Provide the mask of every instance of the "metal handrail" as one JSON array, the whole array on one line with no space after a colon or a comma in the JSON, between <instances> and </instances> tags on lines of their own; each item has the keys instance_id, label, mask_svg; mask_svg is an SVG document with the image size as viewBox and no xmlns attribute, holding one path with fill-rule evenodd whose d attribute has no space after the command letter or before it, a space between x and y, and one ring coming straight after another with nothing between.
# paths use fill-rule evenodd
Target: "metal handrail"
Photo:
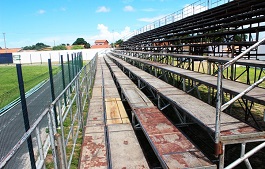
<instances>
[{"instance_id":1,"label":"metal handrail","mask_svg":"<svg viewBox=\"0 0 265 169\"><path fill-rule=\"evenodd\" d=\"M256 48L260 45L265 41L265 38L262 39L253 45L236 57L223 65L219 63L218 66L217 88L217 92L216 99L217 97L216 112L215 131L215 139L214 137L215 143L215 155L217 156L222 154L222 151L223 147L221 143L220 145L221 129L221 112L223 111L233 103L247 93L257 86L265 80L265 77L264 77L257 81L242 92L237 95L232 99L226 103L222 105L222 87L223 71L233 64L238 60L248 53L252 50ZM237 162L241 161L242 160L238 160ZM233 166L235 164L234 162ZM221 168L223 167L222 165Z\"/></svg>"},{"instance_id":2,"label":"metal handrail","mask_svg":"<svg viewBox=\"0 0 265 169\"><path fill-rule=\"evenodd\" d=\"M182 19L195 14L201 12L205 11L229 2L234 0L197 0L191 4L187 5L183 8L175 12L165 16L161 18L134 31L122 38L125 41L134 36L160 27L174 22Z\"/></svg>"}]
</instances>

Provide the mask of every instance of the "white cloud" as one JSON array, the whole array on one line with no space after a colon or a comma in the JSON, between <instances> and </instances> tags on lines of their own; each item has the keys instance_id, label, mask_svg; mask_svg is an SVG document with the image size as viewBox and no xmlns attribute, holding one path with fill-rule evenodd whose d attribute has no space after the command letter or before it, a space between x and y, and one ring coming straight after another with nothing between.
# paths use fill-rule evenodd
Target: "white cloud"
<instances>
[{"instance_id":1,"label":"white cloud","mask_svg":"<svg viewBox=\"0 0 265 169\"><path fill-rule=\"evenodd\" d=\"M47 13L46 12L46 11L42 9L41 9L36 13L41 14Z\"/></svg>"},{"instance_id":2,"label":"white cloud","mask_svg":"<svg viewBox=\"0 0 265 169\"><path fill-rule=\"evenodd\" d=\"M150 23L160 19L166 16L167 15L160 15L155 17L149 18L142 18L136 19L139 21L146 22Z\"/></svg>"},{"instance_id":3,"label":"white cloud","mask_svg":"<svg viewBox=\"0 0 265 169\"><path fill-rule=\"evenodd\" d=\"M131 12L135 10L134 9L132 6L126 6L122 9L127 12Z\"/></svg>"},{"instance_id":4,"label":"white cloud","mask_svg":"<svg viewBox=\"0 0 265 169\"><path fill-rule=\"evenodd\" d=\"M110 43L115 42L120 39L121 39L131 33L130 27L126 27L121 31L119 32L114 30L110 31L108 27L103 24L99 24L98 23L97 28L99 32L97 35L92 36L87 39L87 43L88 42L92 45L94 44L95 40L105 39L109 41Z\"/></svg>"},{"instance_id":5,"label":"white cloud","mask_svg":"<svg viewBox=\"0 0 265 169\"><path fill-rule=\"evenodd\" d=\"M99 8L95 11L98 13L105 12L109 12L110 10L111 9L104 6L100 6L102 7L97 7Z\"/></svg>"},{"instance_id":6,"label":"white cloud","mask_svg":"<svg viewBox=\"0 0 265 169\"><path fill-rule=\"evenodd\" d=\"M146 12L150 12L157 11L153 8L145 8L147 9L142 9L142 11Z\"/></svg>"}]
</instances>

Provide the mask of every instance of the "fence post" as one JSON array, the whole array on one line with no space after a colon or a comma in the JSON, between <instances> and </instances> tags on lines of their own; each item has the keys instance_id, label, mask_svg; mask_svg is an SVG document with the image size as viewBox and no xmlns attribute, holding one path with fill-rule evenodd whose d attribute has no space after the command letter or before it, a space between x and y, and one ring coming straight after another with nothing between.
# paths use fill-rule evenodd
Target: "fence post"
<instances>
[{"instance_id":1,"label":"fence post","mask_svg":"<svg viewBox=\"0 0 265 169\"><path fill-rule=\"evenodd\" d=\"M77 57L76 53L74 53L75 67L75 76L78 72L78 64Z\"/></svg>"},{"instance_id":2,"label":"fence post","mask_svg":"<svg viewBox=\"0 0 265 169\"><path fill-rule=\"evenodd\" d=\"M220 123L221 118L221 114L222 100L222 82L223 68L223 64L222 66L219 62L218 67L218 71L217 88L217 93L216 97L217 101L216 106L216 113L215 130L215 155L218 156L222 154L222 145L220 143L220 127L221 121Z\"/></svg>"},{"instance_id":3,"label":"fence post","mask_svg":"<svg viewBox=\"0 0 265 169\"><path fill-rule=\"evenodd\" d=\"M63 55L61 55L61 63L62 75L63 89L64 90L66 86L65 85L65 81L64 71L64 67L63 63L64 65L63 60ZM64 92L64 105L67 106L67 102L66 95Z\"/></svg>"},{"instance_id":4,"label":"fence post","mask_svg":"<svg viewBox=\"0 0 265 169\"><path fill-rule=\"evenodd\" d=\"M53 77L52 68L51 59L48 59L49 72L50 80L51 91L52 103L55 99L54 86ZM55 119L56 127L58 127L58 122L57 115L56 106L54 105L53 107Z\"/></svg>"},{"instance_id":5,"label":"fence post","mask_svg":"<svg viewBox=\"0 0 265 169\"><path fill-rule=\"evenodd\" d=\"M24 122L25 131L27 132L30 128L29 120L28 115L27 105L25 96L24 85L23 77L22 73L21 64L16 64L17 73L19 86L20 94L21 103L23 116ZM36 169L36 167L34 155L32 140L31 135L30 135L27 140L27 142L29 153L30 158L31 166L32 169Z\"/></svg>"},{"instance_id":6,"label":"fence post","mask_svg":"<svg viewBox=\"0 0 265 169\"><path fill-rule=\"evenodd\" d=\"M72 64L71 62L72 68L72 78L74 78L74 60L73 53L71 54Z\"/></svg>"},{"instance_id":7,"label":"fence post","mask_svg":"<svg viewBox=\"0 0 265 169\"><path fill-rule=\"evenodd\" d=\"M76 100L77 98L76 102L77 100L78 112L80 113L79 115L81 123L81 126L79 127L83 128L84 125L83 118L82 102L81 97L80 86L79 77L80 79L80 74L79 74L76 80L75 84L76 90L75 88L76 92Z\"/></svg>"},{"instance_id":8,"label":"fence post","mask_svg":"<svg viewBox=\"0 0 265 169\"><path fill-rule=\"evenodd\" d=\"M68 70L69 80L69 84L71 81L71 70L70 65L69 54L67 52L67 58ZM71 89L70 87L70 90L72 93Z\"/></svg>"},{"instance_id":9,"label":"fence post","mask_svg":"<svg viewBox=\"0 0 265 169\"><path fill-rule=\"evenodd\" d=\"M55 120L53 119L56 119L52 116L54 115L53 109L51 106L50 109L48 113L48 119L49 135L51 144L51 148L53 157L54 167L56 169L58 168L58 164L57 153L56 148L54 135L56 132L56 130L54 126Z\"/></svg>"},{"instance_id":10,"label":"fence post","mask_svg":"<svg viewBox=\"0 0 265 169\"><path fill-rule=\"evenodd\" d=\"M60 134L56 133L54 136L57 143L57 147L55 148L58 150L56 150L58 154L59 166L60 169L66 169L67 167L66 159L65 159L63 147L64 147L63 144L62 138L61 138Z\"/></svg>"}]
</instances>

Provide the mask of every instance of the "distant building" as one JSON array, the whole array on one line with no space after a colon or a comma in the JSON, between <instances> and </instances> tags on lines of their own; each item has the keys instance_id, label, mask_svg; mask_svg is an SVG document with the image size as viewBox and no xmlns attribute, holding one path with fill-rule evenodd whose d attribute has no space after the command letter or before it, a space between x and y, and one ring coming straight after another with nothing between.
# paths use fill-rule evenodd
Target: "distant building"
<instances>
[{"instance_id":1,"label":"distant building","mask_svg":"<svg viewBox=\"0 0 265 169\"><path fill-rule=\"evenodd\" d=\"M3 48L0 48L0 53L12 53L19 52L23 49L19 48L5 48L7 49Z\"/></svg>"},{"instance_id":2,"label":"distant building","mask_svg":"<svg viewBox=\"0 0 265 169\"><path fill-rule=\"evenodd\" d=\"M91 48L110 48L109 42L106 40L96 40L94 45L91 46Z\"/></svg>"}]
</instances>

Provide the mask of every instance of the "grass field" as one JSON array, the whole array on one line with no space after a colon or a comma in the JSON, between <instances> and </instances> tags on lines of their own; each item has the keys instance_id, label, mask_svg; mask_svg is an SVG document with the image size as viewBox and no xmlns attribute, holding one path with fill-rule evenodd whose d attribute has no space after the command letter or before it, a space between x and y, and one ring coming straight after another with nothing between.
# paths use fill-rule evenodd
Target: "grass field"
<instances>
[{"instance_id":1,"label":"grass field","mask_svg":"<svg viewBox=\"0 0 265 169\"><path fill-rule=\"evenodd\" d=\"M0 108L2 108L9 103L15 99L19 97L19 92L17 76L16 67L15 65L1 65L0 68ZM24 82L25 92L29 90L41 82L49 77L48 70L48 65L44 64L42 65L22 65L22 69ZM54 74L58 72L59 70L59 66L53 66L53 72Z\"/></svg>"}]
</instances>

